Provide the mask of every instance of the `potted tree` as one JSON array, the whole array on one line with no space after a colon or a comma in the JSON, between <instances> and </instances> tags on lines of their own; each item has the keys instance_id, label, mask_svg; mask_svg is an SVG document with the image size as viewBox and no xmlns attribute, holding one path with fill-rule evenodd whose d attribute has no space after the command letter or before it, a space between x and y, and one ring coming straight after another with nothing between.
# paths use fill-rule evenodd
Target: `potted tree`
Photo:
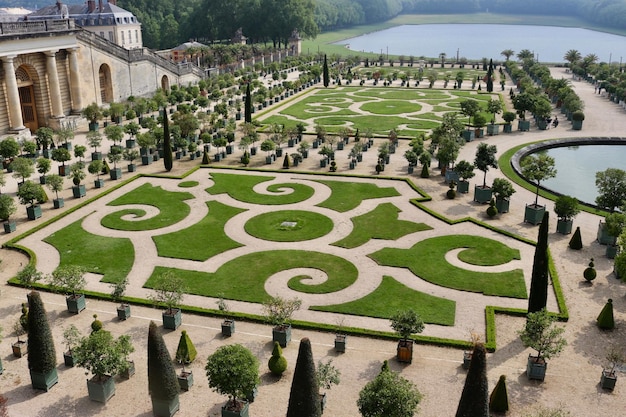
<instances>
[{"instance_id":1,"label":"potted tree","mask_svg":"<svg viewBox=\"0 0 626 417\"><path fill-rule=\"evenodd\" d=\"M336 330L334 345L335 351L341 353L345 353L347 344L347 336L343 330L343 318L338 322Z\"/></svg>"},{"instance_id":2,"label":"potted tree","mask_svg":"<svg viewBox=\"0 0 626 417\"><path fill-rule=\"evenodd\" d=\"M84 277L85 271L81 266L75 265L62 265L55 269L49 278L49 284L58 290L67 294L66 301L68 311L77 314L86 308L85 295L80 293L86 285L86 281Z\"/></svg>"},{"instance_id":3,"label":"potted tree","mask_svg":"<svg viewBox=\"0 0 626 417\"><path fill-rule=\"evenodd\" d=\"M510 202L510 198L516 191L511 183L508 179L504 178L495 178L492 184L492 190L495 197L495 206L499 214L500 213L507 213L509 210Z\"/></svg>"},{"instance_id":4,"label":"potted tree","mask_svg":"<svg viewBox=\"0 0 626 417\"><path fill-rule=\"evenodd\" d=\"M102 111L100 107L94 102L83 109L82 114L89 122L89 131L97 131L99 127L98 121L102 119L103 117Z\"/></svg>"},{"instance_id":5,"label":"potted tree","mask_svg":"<svg viewBox=\"0 0 626 417\"><path fill-rule=\"evenodd\" d=\"M40 184L36 184L29 180L24 182L19 188L17 192L17 196L21 204L28 205L26 209L27 211L27 216L29 220L34 220L40 218L42 215L41 203L47 199L44 191Z\"/></svg>"},{"instance_id":6,"label":"potted tree","mask_svg":"<svg viewBox=\"0 0 626 417\"><path fill-rule=\"evenodd\" d=\"M538 205L538 198L540 183L542 181L556 176L557 170L554 168L555 162L553 158L544 154L539 154L535 155L530 155L526 157L521 161L522 171L522 175L529 181L536 183L536 188L535 203L526 205L524 221L536 225L540 223L543 218L543 214L545 211L545 206Z\"/></svg>"},{"instance_id":7,"label":"potted tree","mask_svg":"<svg viewBox=\"0 0 626 417\"><path fill-rule=\"evenodd\" d=\"M157 278L153 287L154 293L148 297L157 305L167 308L162 312L163 327L167 329L175 330L182 324L182 313L180 308L178 307L184 298L185 286L183 279L177 276L172 271L166 271Z\"/></svg>"},{"instance_id":8,"label":"potted tree","mask_svg":"<svg viewBox=\"0 0 626 417\"><path fill-rule=\"evenodd\" d=\"M260 382L259 373L259 361L248 349L240 345L227 345L219 348L208 357L205 369L209 387L220 394L229 396L229 400L222 408L222 417L248 417L249 402L241 400L255 389Z\"/></svg>"},{"instance_id":9,"label":"potted tree","mask_svg":"<svg viewBox=\"0 0 626 417\"><path fill-rule=\"evenodd\" d=\"M115 339L109 331L102 329L91 332L88 336L82 337L78 345L74 348L75 364L85 369L93 375L91 379L87 380L88 393L90 400L105 403L115 394L115 387L114 376L121 373L129 368L128 355L135 350L130 341L130 336L122 335Z\"/></svg>"},{"instance_id":10,"label":"potted tree","mask_svg":"<svg viewBox=\"0 0 626 417\"><path fill-rule=\"evenodd\" d=\"M179 387L177 378L169 352L161 334L158 329L156 324L152 320L149 325L147 358L148 366L148 388L152 403L153 413L154 417L171 417L178 411L180 406L179 399Z\"/></svg>"},{"instance_id":11,"label":"potted tree","mask_svg":"<svg viewBox=\"0 0 626 417\"><path fill-rule=\"evenodd\" d=\"M156 140L155 135L151 132L146 132L144 133L138 133L136 137L137 137L137 142L140 148L140 153L143 165L150 165L153 161L152 153L150 151L156 144Z\"/></svg>"},{"instance_id":12,"label":"potted tree","mask_svg":"<svg viewBox=\"0 0 626 417\"><path fill-rule=\"evenodd\" d=\"M322 389L330 390L333 385L338 385L340 382L340 377L341 373L332 363L332 359L330 359L326 362L318 361L316 372L316 376L318 387ZM327 400L326 396L326 392L319 394L320 398L321 406L321 410L323 414L325 406Z\"/></svg>"},{"instance_id":13,"label":"potted tree","mask_svg":"<svg viewBox=\"0 0 626 417\"><path fill-rule=\"evenodd\" d=\"M62 147L70 151L72 150L72 145L70 141L75 137L74 130L70 127L62 127L55 132L57 139L58 147Z\"/></svg>"},{"instance_id":14,"label":"potted tree","mask_svg":"<svg viewBox=\"0 0 626 417\"><path fill-rule=\"evenodd\" d=\"M113 163L113 167L110 171L110 180L117 180L122 178L122 174L121 169L117 167L117 163L121 161L122 157L122 152L120 148L116 147L112 147L111 150L107 156L108 162Z\"/></svg>"},{"instance_id":15,"label":"potted tree","mask_svg":"<svg viewBox=\"0 0 626 417\"><path fill-rule=\"evenodd\" d=\"M222 321L221 326L221 332L224 337L230 337L234 334L235 330L235 320L231 318L227 317ZM222 312L227 315L230 310L229 306L226 302L222 296L216 302L218 306L218 310Z\"/></svg>"},{"instance_id":16,"label":"potted tree","mask_svg":"<svg viewBox=\"0 0 626 417\"><path fill-rule=\"evenodd\" d=\"M110 284L112 288L111 296L114 302L119 303L116 310L118 319L123 320L128 319L131 315L130 304L123 301L123 297L128 283L128 277L125 277L120 280L114 283Z\"/></svg>"},{"instance_id":17,"label":"potted tree","mask_svg":"<svg viewBox=\"0 0 626 417\"><path fill-rule=\"evenodd\" d=\"M527 364L527 378L544 381L547 368L547 360L558 355L567 344L562 335L565 329L554 325L556 318L550 315L545 309L532 313L528 313L525 327L519 334L524 346L533 348L537 351L537 355L535 356L529 354Z\"/></svg>"},{"instance_id":18,"label":"potted tree","mask_svg":"<svg viewBox=\"0 0 626 417\"><path fill-rule=\"evenodd\" d=\"M558 215L557 228L557 232L564 234L570 234L572 230L573 219L580 211L578 200L574 197L562 195L555 200L554 212Z\"/></svg>"},{"instance_id":19,"label":"potted tree","mask_svg":"<svg viewBox=\"0 0 626 417\"><path fill-rule=\"evenodd\" d=\"M40 175L40 184L45 185L47 179L46 174L50 171L51 167L51 163L49 159L41 157L39 159L38 157L36 164L37 170Z\"/></svg>"},{"instance_id":20,"label":"potted tree","mask_svg":"<svg viewBox=\"0 0 626 417\"><path fill-rule=\"evenodd\" d=\"M499 125L495 123L496 115L502 112L502 102L498 99L490 99L487 103L487 111L492 114L492 118L490 124L487 125L487 134L491 136L499 134Z\"/></svg>"},{"instance_id":21,"label":"potted tree","mask_svg":"<svg viewBox=\"0 0 626 417\"><path fill-rule=\"evenodd\" d=\"M474 165L467 161L466 160L462 160L455 165L454 171L458 174L459 180L457 184L457 191L460 193L468 193L469 189L469 179L475 177L474 169Z\"/></svg>"},{"instance_id":22,"label":"potted tree","mask_svg":"<svg viewBox=\"0 0 626 417\"><path fill-rule=\"evenodd\" d=\"M123 158L129 162L128 167L127 165L128 172L135 172L136 170L136 165L134 162L139 156L139 151L136 149L125 149L123 152Z\"/></svg>"},{"instance_id":23,"label":"potted tree","mask_svg":"<svg viewBox=\"0 0 626 417\"><path fill-rule=\"evenodd\" d=\"M612 345L607 352L605 358L609 365L602 370L600 385L603 389L613 390L616 384L617 378L617 368L626 363L626 354L620 346L616 345Z\"/></svg>"},{"instance_id":24,"label":"potted tree","mask_svg":"<svg viewBox=\"0 0 626 417\"><path fill-rule=\"evenodd\" d=\"M575 130L581 130L582 128L585 117L584 113L580 110L578 110L572 113L572 129Z\"/></svg>"},{"instance_id":25,"label":"potted tree","mask_svg":"<svg viewBox=\"0 0 626 417\"><path fill-rule=\"evenodd\" d=\"M138 124L134 122L130 122L124 126L124 132L130 136L126 141L126 148L129 149L134 148L136 145L136 140L135 138L138 133L140 130L141 126Z\"/></svg>"},{"instance_id":26,"label":"potted tree","mask_svg":"<svg viewBox=\"0 0 626 417\"><path fill-rule=\"evenodd\" d=\"M102 153L98 151L98 148L101 144L102 140L102 136L99 131L89 131L87 134L87 141L89 145L94 149L91 155L92 160L102 160Z\"/></svg>"},{"instance_id":27,"label":"potted tree","mask_svg":"<svg viewBox=\"0 0 626 417\"><path fill-rule=\"evenodd\" d=\"M13 330L17 339L17 341L12 344L12 352L14 357L19 358L25 356L27 352L27 340L21 340L21 336L25 335L27 332L23 321L18 318L13 325ZM23 309L28 307L22 306Z\"/></svg>"},{"instance_id":28,"label":"potted tree","mask_svg":"<svg viewBox=\"0 0 626 417\"><path fill-rule=\"evenodd\" d=\"M53 144L53 140L54 132L51 128L47 127L39 127L35 133L37 146L42 150L42 154L44 158L50 158L50 151L49 147Z\"/></svg>"},{"instance_id":29,"label":"potted tree","mask_svg":"<svg viewBox=\"0 0 626 417\"><path fill-rule=\"evenodd\" d=\"M468 120L467 129L463 131L463 138L468 142L472 141L475 136L475 131L470 129L471 124L472 120L478 113L480 109L480 105L478 101L474 99L467 99L460 102L460 107L462 115L468 116Z\"/></svg>"},{"instance_id":30,"label":"potted tree","mask_svg":"<svg viewBox=\"0 0 626 417\"><path fill-rule=\"evenodd\" d=\"M528 92L523 92L512 98L514 108L517 112L519 117L518 126L518 130L523 131L530 131L530 121L525 119L526 111L532 111L534 108L536 99L535 95Z\"/></svg>"},{"instance_id":31,"label":"potted tree","mask_svg":"<svg viewBox=\"0 0 626 417\"><path fill-rule=\"evenodd\" d=\"M197 351L186 331L182 330L177 348L175 358L178 363L182 364L182 370L180 374L178 374L178 382L181 389L188 391L193 384L193 374L191 370L185 370L185 364L190 364L197 357Z\"/></svg>"},{"instance_id":32,"label":"potted tree","mask_svg":"<svg viewBox=\"0 0 626 417\"><path fill-rule=\"evenodd\" d=\"M73 323L71 325L65 328L63 332L63 338L68 351L63 352L65 366L69 367L73 367L75 364L75 359L72 350L79 344L81 340L81 336L80 332L77 327Z\"/></svg>"},{"instance_id":33,"label":"potted tree","mask_svg":"<svg viewBox=\"0 0 626 417\"><path fill-rule=\"evenodd\" d=\"M609 259L614 259L618 252L619 246L617 243L618 238L626 227L626 214L622 213L615 212L610 214L605 217L605 224L606 232L610 238L609 237L605 253Z\"/></svg>"},{"instance_id":34,"label":"potted tree","mask_svg":"<svg viewBox=\"0 0 626 417\"><path fill-rule=\"evenodd\" d=\"M74 198L83 198L86 194L86 188L84 184L80 183L85 179L86 175L83 169L83 165L79 163L75 163L71 165L70 176L74 185L72 186L72 190Z\"/></svg>"},{"instance_id":35,"label":"potted tree","mask_svg":"<svg viewBox=\"0 0 626 417\"><path fill-rule=\"evenodd\" d=\"M516 113L507 111L505 112L504 112L502 117L505 122L503 131L505 132L503 133L511 133L512 131L512 121L514 121L516 117Z\"/></svg>"},{"instance_id":36,"label":"potted tree","mask_svg":"<svg viewBox=\"0 0 626 417\"><path fill-rule=\"evenodd\" d=\"M413 347L414 341L409 337L415 333L421 333L424 329L424 323L417 312L412 309L406 310L398 310L391 318L391 327L400 337L397 347L397 358L399 362L412 363Z\"/></svg>"},{"instance_id":37,"label":"potted tree","mask_svg":"<svg viewBox=\"0 0 626 417\"><path fill-rule=\"evenodd\" d=\"M104 180L100 178L102 172L103 166L103 160L96 159L89 163L87 168L89 173L96 176L96 180L94 180L94 184L95 188L99 189L104 187Z\"/></svg>"},{"instance_id":38,"label":"potted tree","mask_svg":"<svg viewBox=\"0 0 626 417\"><path fill-rule=\"evenodd\" d=\"M31 291L28 296L28 348L29 352L28 357L28 366L32 384L32 388L47 391L58 382L58 376L56 366L56 356L54 342L45 309L39 293L35 291Z\"/></svg>"},{"instance_id":39,"label":"potted tree","mask_svg":"<svg viewBox=\"0 0 626 417\"><path fill-rule=\"evenodd\" d=\"M21 181L18 185L19 188L34 172L35 170L34 164L32 160L24 157L18 157L13 160L9 166L9 170L13 172L13 178L21 180Z\"/></svg>"},{"instance_id":40,"label":"potted tree","mask_svg":"<svg viewBox=\"0 0 626 417\"><path fill-rule=\"evenodd\" d=\"M281 297L272 297L263 304L263 309L266 315L267 321L274 326L272 331L273 337L273 341L277 341L284 349L291 339L291 318L294 312L300 308L302 301L296 298L292 299L285 299Z\"/></svg>"},{"instance_id":41,"label":"potted tree","mask_svg":"<svg viewBox=\"0 0 626 417\"><path fill-rule=\"evenodd\" d=\"M486 185L486 175L489 168L496 168L498 167L496 155L497 149L496 145L488 145L483 142L478 145L474 162L474 166L484 172L483 182L482 186L477 185L475 186L474 201L482 204L490 201L492 197L492 188Z\"/></svg>"},{"instance_id":42,"label":"potted tree","mask_svg":"<svg viewBox=\"0 0 626 417\"><path fill-rule=\"evenodd\" d=\"M58 168L58 174L61 176L66 176L67 174L65 162L70 161L71 159L71 154L67 149L63 148L56 148L52 150L51 158L55 161L62 163Z\"/></svg>"},{"instance_id":43,"label":"potted tree","mask_svg":"<svg viewBox=\"0 0 626 417\"><path fill-rule=\"evenodd\" d=\"M14 137L10 136L0 141L0 155L3 159L3 168L8 170L10 173L10 165L13 160L20 152L20 145Z\"/></svg>"},{"instance_id":44,"label":"potted tree","mask_svg":"<svg viewBox=\"0 0 626 417\"><path fill-rule=\"evenodd\" d=\"M60 175L53 174L47 177L46 185L51 191L55 192L55 197L53 200L53 205L55 209L58 209L64 207L64 201L63 197L59 197L58 194L59 191L62 191L64 179Z\"/></svg>"},{"instance_id":45,"label":"potted tree","mask_svg":"<svg viewBox=\"0 0 626 417\"><path fill-rule=\"evenodd\" d=\"M6 194L0 194L0 219L3 223L5 233L10 233L15 232L16 228L16 221L10 220L10 216L14 214L17 210L17 206L14 201L13 197Z\"/></svg>"}]
</instances>

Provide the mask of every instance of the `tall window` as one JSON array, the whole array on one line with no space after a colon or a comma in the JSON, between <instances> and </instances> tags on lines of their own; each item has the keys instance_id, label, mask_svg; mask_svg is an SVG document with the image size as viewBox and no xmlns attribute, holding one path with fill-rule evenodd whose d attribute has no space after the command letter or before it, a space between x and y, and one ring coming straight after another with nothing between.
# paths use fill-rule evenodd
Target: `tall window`
<instances>
[{"instance_id":1,"label":"tall window","mask_svg":"<svg viewBox=\"0 0 626 417\"><path fill-rule=\"evenodd\" d=\"M122 45L125 44L125 35L123 31L121 31L121 37Z\"/></svg>"},{"instance_id":2,"label":"tall window","mask_svg":"<svg viewBox=\"0 0 626 417\"><path fill-rule=\"evenodd\" d=\"M108 33L109 37L109 41L114 42L114 40L113 31L109 31Z\"/></svg>"},{"instance_id":3,"label":"tall window","mask_svg":"<svg viewBox=\"0 0 626 417\"><path fill-rule=\"evenodd\" d=\"M138 30L135 30L135 37L136 41L134 41L138 44L139 43Z\"/></svg>"}]
</instances>

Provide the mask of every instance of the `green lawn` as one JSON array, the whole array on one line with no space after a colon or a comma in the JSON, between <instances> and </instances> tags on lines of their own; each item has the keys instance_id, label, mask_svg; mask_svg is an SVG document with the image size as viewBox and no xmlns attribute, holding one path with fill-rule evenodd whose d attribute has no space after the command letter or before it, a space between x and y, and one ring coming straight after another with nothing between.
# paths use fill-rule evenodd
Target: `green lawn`
<instances>
[{"instance_id":1,"label":"green lawn","mask_svg":"<svg viewBox=\"0 0 626 417\"><path fill-rule=\"evenodd\" d=\"M149 219L134 221L127 221L122 219L123 216L131 214L137 217L141 217L146 214L144 210L138 209L124 209L110 214L102 218L101 224L105 227L116 230L135 231L141 231L158 229L172 225L180 221L189 215L190 211L190 206L183 202L193 198L192 194L185 192L172 192L164 190L159 186L154 186L150 184L143 184L143 185L109 203L110 206L116 206L133 204L154 206L159 209L159 214Z\"/></svg>"},{"instance_id":2,"label":"green lawn","mask_svg":"<svg viewBox=\"0 0 626 417\"><path fill-rule=\"evenodd\" d=\"M201 221L187 228L167 234L153 237L159 256L173 258L205 261L211 257L242 245L228 237L224 232L224 224L233 217L245 210L228 206L216 201L208 201L207 204L209 211Z\"/></svg>"},{"instance_id":3,"label":"green lawn","mask_svg":"<svg viewBox=\"0 0 626 417\"><path fill-rule=\"evenodd\" d=\"M316 206L327 208L341 213L349 211L359 206L363 200L379 198L400 196L400 194L394 187L386 187L382 188L372 183L360 182L347 182L337 181L315 180L331 188L331 197Z\"/></svg>"},{"instance_id":4,"label":"green lawn","mask_svg":"<svg viewBox=\"0 0 626 417\"><path fill-rule=\"evenodd\" d=\"M326 281L317 285L307 285L306 280L301 277L294 277L289 282L289 287L300 292L323 294L339 291L353 284L357 280L358 271L353 264L342 258L333 255L317 252L297 250L276 250L272 251L257 252L239 257L221 265L215 273L210 273L161 267L157 267L150 278L144 286L148 288L152 288L156 279L166 270L171 270L177 275L184 279L187 293L215 297L222 296L227 299L237 300L260 303L266 301L269 297L264 288L264 284L268 277L280 271L295 268L314 268L325 272L329 276Z\"/></svg>"},{"instance_id":5,"label":"green lawn","mask_svg":"<svg viewBox=\"0 0 626 417\"><path fill-rule=\"evenodd\" d=\"M103 281L109 283L118 282L126 277L131 269L135 258L134 248L129 239L105 237L92 234L86 231L81 227L82 219L67 226L44 239L44 242L48 243L56 248L60 255L60 266L71 265L83 266L86 271L104 275Z\"/></svg>"},{"instance_id":6,"label":"green lawn","mask_svg":"<svg viewBox=\"0 0 626 417\"><path fill-rule=\"evenodd\" d=\"M423 293L412 289L400 283L390 276L384 276L380 286L374 291L360 299L342 304L323 306L310 306L312 310L379 318L389 318L399 310L404 310L409 306L419 313L425 323L453 326L455 321L455 313L456 303L453 301Z\"/></svg>"},{"instance_id":7,"label":"green lawn","mask_svg":"<svg viewBox=\"0 0 626 417\"><path fill-rule=\"evenodd\" d=\"M350 235L339 241L333 243L333 245L350 249L354 248L366 243L371 239L380 239L395 240L408 234L420 231L433 229L429 226L422 223L415 223L408 221L398 220L399 209L391 203L383 203L370 212L364 214L351 219L353 225L353 229Z\"/></svg>"},{"instance_id":8,"label":"green lawn","mask_svg":"<svg viewBox=\"0 0 626 417\"><path fill-rule=\"evenodd\" d=\"M455 248L472 248L472 252L463 254L463 261L479 265L500 265L515 259L519 259L519 252L497 241L479 236L467 235L451 235L431 238L419 242L409 249L400 249L386 248L369 255L373 259L380 265L409 268L416 276L443 287L492 295L516 298L527 298L526 288L523 273L521 269L497 273L481 273L458 268L448 263L445 259L445 254Z\"/></svg>"},{"instance_id":9,"label":"green lawn","mask_svg":"<svg viewBox=\"0 0 626 417\"><path fill-rule=\"evenodd\" d=\"M296 242L314 239L328 234L333 228L333 223L331 219L321 214L313 212L298 210L284 210L260 214L250 219L244 226L245 231L250 235L265 240L279 242Z\"/></svg>"},{"instance_id":10,"label":"green lawn","mask_svg":"<svg viewBox=\"0 0 626 417\"><path fill-rule=\"evenodd\" d=\"M278 205L295 203L307 200L314 194L314 190L310 187L303 184L295 183L275 184L267 187L267 191L277 194L258 194L253 191L255 185L272 180L276 177L217 173L212 173L211 178L215 184L205 190L210 194L215 195L225 193L236 200L248 203L266 205ZM294 191L287 194L278 194L285 188Z\"/></svg>"}]
</instances>

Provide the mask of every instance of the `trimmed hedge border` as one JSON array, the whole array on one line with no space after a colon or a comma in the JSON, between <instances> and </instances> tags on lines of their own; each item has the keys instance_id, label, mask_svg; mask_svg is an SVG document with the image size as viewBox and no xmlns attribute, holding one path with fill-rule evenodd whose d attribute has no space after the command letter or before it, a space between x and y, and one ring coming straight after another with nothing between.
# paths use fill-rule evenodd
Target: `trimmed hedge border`
<instances>
[{"instance_id":1,"label":"trimmed hedge border","mask_svg":"<svg viewBox=\"0 0 626 417\"><path fill-rule=\"evenodd\" d=\"M273 173L285 173L285 170L268 170L253 168L213 166L209 164L196 166L180 176L149 174L137 174L106 191L85 201L63 213L58 215L30 230L6 242L3 247L19 251L31 257L29 263L36 263L36 255L30 250L15 243L59 219L141 177L183 179L202 168ZM537 245L534 241L497 228L491 225L470 217L453 220L422 205L433 199L408 178L377 176L377 178L395 181L403 181L421 196L410 200L411 203L428 214L450 225L465 222L470 222L476 225L528 244ZM527 310L494 306L485 306L486 326L486 349L492 353L497 349L496 336L495 313L521 317L526 316ZM257 315L235 312L224 312L216 310L183 305L179 307L184 312L207 316L238 318L257 323L266 323L266 318ZM560 321L568 321L569 315L554 262L549 251L548 256L550 274L560 313L550 313ZM463 349L471 348L471 342L459 340L416 335L411 338L418 343ZM389 340L398 340L398 335L392 332L379 331L349 327L341 329L345 334L357 336L371 337ZM292 324L297 328L332 332L336 331L336 325L295 320ZM322 173L298 171L290 171L299 174L371 179L372 175L353 175L338 173ZM148 300L130 297L122 297L122 301L139 306L155 306ZM101 300L112 301L111 295L90 291L82 292L88 297ZM33 288L53 292L49 285L34 283ZM511 159L503 159L508 153L512 154L528 144L507 151L500 159L500 164ZM22 286L14 276L7 282L11 285Z\"/></svg>"}]
</instances>

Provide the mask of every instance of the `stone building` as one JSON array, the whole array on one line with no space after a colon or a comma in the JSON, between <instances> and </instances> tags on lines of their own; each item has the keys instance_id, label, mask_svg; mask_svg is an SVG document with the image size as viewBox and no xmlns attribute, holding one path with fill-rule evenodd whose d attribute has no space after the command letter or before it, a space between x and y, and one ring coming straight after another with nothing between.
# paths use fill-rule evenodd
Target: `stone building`
<instances>
[{"instance_id":1,"label":"stone building","mask_svg":"<svg viewBox=\"0 0 626 417\"><path fill-rule=\"evenodd\" d=\"M24 21L0 23L0 135L27 135L43 126L58 128L72 115L77 115L86 106L94 102L100 105L126 100L130 96L150 96L159 88L169 89L170 85L183 85L194 84L204 77L204 71L191 63L177 64L164 59L146 48L127 49L93 32L80 27L71 17L44 20L28 19Z\"/></svg>"}]
</instances>

